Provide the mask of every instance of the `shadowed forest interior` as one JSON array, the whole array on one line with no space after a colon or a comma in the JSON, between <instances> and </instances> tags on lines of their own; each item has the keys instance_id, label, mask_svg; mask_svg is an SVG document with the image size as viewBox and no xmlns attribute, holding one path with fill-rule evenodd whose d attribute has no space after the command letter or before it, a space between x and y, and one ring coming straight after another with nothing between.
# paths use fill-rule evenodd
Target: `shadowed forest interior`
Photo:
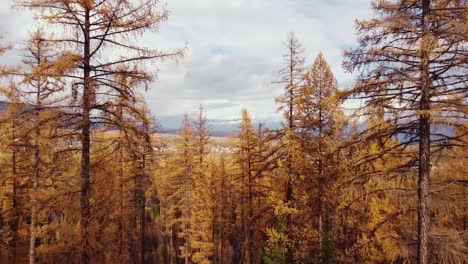
<instances>
[{"instance_id":1,"label":"shadowed forest interior","mask_svg":"<svg viewBox=\"0 0 468 264\"><path fill-rule=\"evenodd\" d=\"M148 31L157 31L171 16L164 3L156 0L15 0L14 7L31 11L37 18L37 27L23 47L22 61L17 65L0 65L0 263L221 263L268 264L313 263L466 263L468 252L467 214L468 144L467 102L468 92L468 4L466 0L370 0L374 14L368 19L355 18L357 44L343 51L342 67L356 79L349 87L340 87L324 54L309 54L299 35L285 32L285 41L269 45L283 45L283 64L272 83L283 88L276 98L278 125L271 126L254 119L247 109L242 109L234 131L224 138L214 130L204 105L185 115L176 134L165 134L158 122L158 113L152 113L144 93L157 82L158 66L169 61L182 61L190 51L189 45L164 49L145 47L140 41ZM0 33L0 57L16 52L6 35Z\"/></svg>"}]
</instances>

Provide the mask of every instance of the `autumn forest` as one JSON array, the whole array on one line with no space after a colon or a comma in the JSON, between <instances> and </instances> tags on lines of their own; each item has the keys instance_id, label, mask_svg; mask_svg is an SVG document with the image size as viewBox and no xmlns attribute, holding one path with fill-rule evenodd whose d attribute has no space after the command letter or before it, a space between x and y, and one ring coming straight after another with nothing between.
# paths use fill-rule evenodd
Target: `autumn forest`
<instances>
[{"instance_id":1,"label":"autumn forest","mask_svg":"<svg viewBox=\"0 0 468 264\"><path fill-rule=\"evenodd\" d=\"M216 135L204 105L184 117L177 134L162 134L157 113L151 113L145 91L157 88L158 64L184 61L190 45L163 49L147 48L139 41L148 32L157 32L171 16L165 4L157 0L15 0L14 7L34 13L38 22L37 30L31 32L18 65L0 65L0 263L212 263L216 264L369 263L468 263L467 207L468 160L468 48L468 2L464 0L369 0L374 15L367 19L356 18L355 29L357 44L343 50L342 68L355 76L353 85L340 86L325 55L308 53L299 34L284 32L284 42L269 44L283 46L282 66L270 83L282 86L282 92L275 95L279 126L270 126L255 119L248 109L239 110L239 122L227 138ZM7 36L0 33L0 57L15 52Z\"/></svg>"}]
</instances>

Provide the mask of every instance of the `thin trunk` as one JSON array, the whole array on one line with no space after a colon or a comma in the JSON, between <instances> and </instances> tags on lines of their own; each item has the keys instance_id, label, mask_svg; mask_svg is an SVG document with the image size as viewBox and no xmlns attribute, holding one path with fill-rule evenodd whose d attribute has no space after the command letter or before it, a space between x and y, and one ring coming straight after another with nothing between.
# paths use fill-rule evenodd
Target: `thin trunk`
<instances>
[{"instance_id":1,"label":"thin trunk","mask_svg":"<svg viewBox=\"0 0 468 264\"><path fill-rule=\"evenodd\" d=\"M139 255L137 251L138 244L138 219L140 206L139 205L139 180L138 171L137 171L133 178L133 217L132 226L131 239L132 237L131 246L131 251L130 255L132 264L133 263L139 263L138 258L139 260ZM138 162L137 158L138 156L137 155L133 155L133 166L138 166L137 162Z\"/></svg>"},{"instance_id":2,"label":"thin trunk","mask_svg":"<svg viewBox=\"0 0 468 264\"><path fill-rule=\"evenodd\" d=\"M317 200L318 206L318 241L319 259L319 263L322 263L323 259L323 213L322 198L321 198L323 191L323 187L322 183L323 179L322 178L323 174L322 161L320 158L319 163L319 173L318 194Z\"/></svg>"},{"instance_id":3,"label":"thin trunk","mask_svg":"<svg viewBox=\"0 0 468 264\"><path fill-rule=\"evenodd\" d=\"M124 232L123 227L123 146L122 139L119 139L118 148L119 146L119 201L120 199L119 206L119 227L118 225L119 233L119 259L120 263L124 263L123 258L124 254L123 249Z\"/></svg>"},{"instance_id":4,"label":"thin trunk","mask_svg":"<svg viewBox=\"0 0 468 264\"><path fill-rule=\"evenodd\" d=\"M12 148L13 146L12 153L12 173L13 179L12 194L13 192L12 198L12 202L13 220L11 226L12 234L13 232L11 243L13 247L12 258L12 263L16 263L17 257L18 230L19 222L18 202L17 191L18 180L17 177L17 152L15 144L16 136L16 128L15 121L16 120L12 119Z\"/></svg>"},{"instance_id":5,"label":"thin trunk","mask_svg":"<svg viewBox=\"0 0 468 264\"><path fill-rule=\"evenodd\" d=\"M31 264L35 263L35 252L36 230L37 207L36 203L38 199L34 198L31 201L31 215L30 230L29 253L29 263ZM31 196L34 197L37 195L37 188L38 186L37 181L38 183L39 167L38 163L39 155L39 151L35 150L35 171L33 175L34 175L32 181L32 186L33 192Z\"/></svg>"},{"instance_id":6,"label":"thin trunk","mask_svg":"<svg viewBox=\"0 0 468 264\"><path fill-rule=\"evenodd\" d=\"M251 166L252 166L250 150L248 153L248 200L249 211L248 218L247 227L248 231L247 238L247 245L248 255L247 253L248 258L246 263L249 264L253 263L253 250L252 245L253 227L252 218L253 220L252 193L252 187L253 183L252 174L252 170Z\"/></svg>"},{"instance_id":7,"label":"thin trunk","mask_svg":"<svg viewBox=\"0 0 468 264\"><path fill-rule=\"evenodd\" d=\"M293 92L294 84L294 67L293 60L294 62L294 57L293 39L290 39L290 46L289 76L290 81L289 86L289 129L292 134L294 130L294 114L293 116L294 111L293 106L294 108L294 90ZM292 176L291 155L292 154L288 153L287 162L287 169L288 167L287 173L288 173L286 181L286 197L285 201L287 205L294 198L292 197L293 193L292 188ZM286 234L291 240L291 216L288 214L286 217ZM287 246L286 261L288 263L293 263L293 250L292 246Z\"/></svg>"},{"instance_id":8,"label":"thin trunk","mask_svg":"<svg viewBox=\"0 0 468 264\"><path fill-rule=\"evenodd\" d=\"M224 263L223 262L224 254L224 226L225 220L224 207L226 203L225 198L225 176L223 171L223 173L221 183L221 213L220 240L220 255L219 260L220 258L220 264Z\"/></svg>"},{"instance_id":9,"label":"thin trunk","mask_svg":"<svg viewBox=\"0 0 468 264\"><path fill-rule=\"evenodd\" d=\"M211 195L213 203L211 207L212 218L211 219L211 241L213 244L214 251L213 256L209 259L215 263L218 263L218 250L216 238L217 219L215 202L214 201L216 200L215 193L215 182L213 178L211 180L211 185L210 183L212 193ZM215 175L215 173L212 174Z\"/></svg>"},{"instance_id":10,"label":"thin trunk","mask_svg":"<svg viewBox=\"0 0 468 264\"><path fill-rule=\"evenodd\" d=\"M35 130L36 138L36 144L34 150L34 172L32 176L32 185L31 204L31 217L30 230L29 253L29 263L32 264L35 262L35 252L36 230L37 206L37 196L38 180L40 173L40 169L41 165L39 143L38 143L40 135L40 130L38 122L36 120L36 126ZM36 113L36 119L39 119L39 114Z\"/></svg>"},{"instance_id":11,"label":"thin trunk","mask_svg":"<svg viewBox=\"0 0 468 264\"><path fill-rule=\"evenodd\" d=\"M140 181L140 202L140 255L140 262L141 264L145 263L145 226L146 228L145 205L146 200L145 197L145 183L144 183L146 164L146 157L144 153L142 156L142 163Z\"/></svg>"},{"instance_id":12,"label":"thin trunk","mask_svg":"<svg viewBox=\"0 0 468 264\"><path fill-rule=\"evenodd\" d=\"M184 188L185 204L184 227L185 239L184 244L185 242L184 262L185 264L189 264L189 215L190 217L189 208L189 180L190 182L188 167L189 166L188 161L188 155L189 155L186 150L185 153L185 179Z\"/></svg>"},{"instance_id":13,"label":"thin trunk","mask_svg":"<svg viewBox=\"0 0 468 264\"><path fill-rule=\"evenodd\" d=\"M319 117L319 144L318 148L319 152L318 169L318 191L317 195L318 217L318 237L319 263L323 263L323 204L322 200L323 192L323 153L322 138L323 140L322 129L323 124L322 115L322 87L320 82L318 86L319 92L319 103L318 101L319 107L318 111Z\"/></svg>"},{"instance_id":14,"label":"thin trunk","mask_svg":"<svg viewBox=\"0 0 468 264\"><path fill-rule=\"evenodd\" d=\"M81 239L82 243L81 254L81 260L82 264L88 264L90 260L89 230L90 218L90 140L90 116L92 92L93 89L90 77L91 72L90 59L90 11L88 7L85 8L84 41L84 75L83 100L82 105L83 109L82 116L82 129L81 172L82 183L81 184Z\"/></svg>"},{"instance_id":15,"label":"thin trunk","mask_svg":"<svg viewBox=\"0 0 468 264\"><path fill-rule=\"evenodd\" d=\"M164 235L165 247L165 256L164 263L168 263L171 264L171 256L172 252L171 248L172 244L172 238L171 240L172 234L171 229L168 224L167 221L167 215L165 215L164 220L164 227L165 231ZM162 216L162 211L164 207L163 201L161 201L161 214Z\"/></svg>"},{"instance_id":16,"label":"thin trunk","mask_svg":"<svg viewBox=\"0 0 468 264\"><path fill-rule=\"evenodd\" d=\"M344 253L346 258L346 252L348 244L348 238L349 240L347 222L345 221L347 218L347 212L348 211L344 210L341 217L341 225L343 228L343 234L342 249L343 255Z\"/></svg>"},{"instance_id":17,"label":"thin trunk","mask_svg":"<svg viewBox=\"0 0 468 264\"><path fill-rule=\"evenodd\" d=\"M169 263L174 263L176 258L175 254L174 243L174 238L173 240L174 234L174 225L171 225L169 228Z\"/></svg>"},{"instance_id":18,"label":"thin trunk","mask_svg":"<svg viewBox=\"0 0 468 264\"><path fill-rule=\"evenodd\" d=\"M294 111L293 106L294 108L294 99L295 101L294 94L294 56L293 39L291 39L290 42L290 51L289 72L289 110L289 128L292 132L294 129L294 125L293 120L294 116L293 115Z\"/></svg>"},{"instance_id":19,"label":"thin trunk","mask_svg":"<svg viewBox=\"0 0 468 264\"><path fill-rule=\"evenodd\" d=\"M245 204L245 192L246 194L245 187L246 184L245 175L244 161L242 159L241 161L241 184L242 182L240 198L241 215L240 213L241 219L241 241L240 239L242 251L241 256L241 260L244 264L245 263L246 253L245 241L246 233L246 218L245 213L246 215ZM244 151L241 146L241 157L244 158Z\"/></svg>"},{"instance_id":20,"label":"thin trunk","mask_svg":"<svg viewBox=\"0 0 468 264\"><path fill-rule=\"evenodd\" d=\"M29 253L29 263L31 264L35 263L35 247L36 235L37 201L37 196L38 180L40 176L41 161L40 156L40 140L41 134L40 119L40 113L42 105L41 94L41 82L39 77L37 83L36 100L35 123L35 136L34 157L34 172L31 179L32 183L31 206L31 217L30 230ZM37 61L39 67L41 63L41 48L40 43L38 47Z\"/></svg>"},{"instance_id":21,"label":"thin trunk","mask_svg":"<svg viewBox=\"0 0 468 264\"><path fill-rule=\"evenodd\" d=\"M418 264L428 264L428 235L429 223L428 200L429 193L430 163L430 88L429 65L429 53L427 45L423 44L421 51L421 81L420 118L419 122L420 136L419 154L418 193ZM430 0L422 0L422 39L424 43L429 36L429 18Z\"/></svg>"},{"instance_id":22,"label":"thin trunk","mask_svg":"<svg viewBox=\"0 0 468 264\"><path fill-rule=\"evenodd\" d=\"M226 174L225 161L224 154L222 154L221 159L221 190L221 209L220 230L220 258L219 256L220 262L218 263L222 264L224 259L224 254L225 224L225 220L226 214L225 216L226 196Z\"/></svg>"}]
</instances>

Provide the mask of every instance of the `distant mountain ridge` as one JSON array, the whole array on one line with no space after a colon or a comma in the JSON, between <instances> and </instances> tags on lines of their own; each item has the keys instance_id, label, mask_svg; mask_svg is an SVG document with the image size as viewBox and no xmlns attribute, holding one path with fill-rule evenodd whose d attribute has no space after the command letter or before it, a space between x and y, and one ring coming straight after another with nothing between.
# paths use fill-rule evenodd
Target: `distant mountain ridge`
<instances>
[{"instance_id":1,"label":"distant mountain ridge","mask_svg":"<svg viewBox=\"0 0 468 264\"><path fill-rule=\"evenodd\" d=\"M158 129L155 129L156 132L160 134L166 134L173 135L177 134L178 128L174 128L176 124L181 124L173 121L178 120L182 120L182 115L181 118L177 117L171 120L165 119L165 117L161 118L165 121L161 122L161 119L158 119L162 126ZM237 129L237 125L229 124L224 124L220 126L214 126L215 128L211 131L211 135L215 137L227 137L233 134ZM0 113L8 111L9 103L5 101L0 101ZM29 110L34 107L30 105L25 105L24 110ZM98 125L91 128L96 129L103 127Z\"/></svg>"},{"instance_id":2,"label":"distant mountain ridge","mask_svg":"<svg viewBox=\"0 0 468 264\"><path fill-rule=\"evenodd\" d=\"M0 101L0 112L6 111L8 108L8 102L2 101Z\"/></svg>"},{"instance_id":3,"label":"distant mountain ridge","mask_svg":"<svg viewBox=\"0 0 468 264\"><path fill-rule=\"evenodd\" d=\"M228 137L232 135L239 130L238 125L238 120L225 120L217 119L215 120L208 120L210 124L211 128L210 132L211 136L218 137ZM183 119L183 115L178 116L163 116L156 119L160 123L160 127L153 130L160 134L175 135L179 129L177 126L181 124ZM454 128L449 126L443 125L432 126L432 132L450 136L454 134ZM281 128L281 122L275 122L271 121L269 122L265 122L266 126L272 129ZM6 111L7 111L9 103L5 101L0 101L0 113ZM362 131L368 128L366 122L362 122L358 124L358 130ZM405 139L404 133L398 135L399 140L404 141ZM24 110L30 110L34 106L26 104ZM94 129L98 129L103 127L100 125L96 125L91 128Z\"/></svg>"}]
</instances>

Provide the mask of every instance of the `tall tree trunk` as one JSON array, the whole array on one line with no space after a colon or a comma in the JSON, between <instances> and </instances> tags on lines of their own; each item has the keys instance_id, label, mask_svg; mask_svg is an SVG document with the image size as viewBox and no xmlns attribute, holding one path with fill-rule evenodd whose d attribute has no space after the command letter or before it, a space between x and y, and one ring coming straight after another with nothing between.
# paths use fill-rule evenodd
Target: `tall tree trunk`
<instances>
[{"instance_id":1,"label":"tall tree trunk","mask_svg":"<svg viewBox=\"0 0 468 264\"><path fill-rule=\"evenodd\" d=\"M125 261L123 259L124 255L123 242L124 238L123 221L123 145L122 138L120 138L118 143L119 153L119 207L119 227L118 225L119 233L119 260L121 264Z\"/></svg>"},{"instance_id":2,"label":"tall tree trunk","mask_svg":"<svg viewBox=\"0 0 468 264\"><path fill-rule=\"evenodd\" d=\"M35 263L35 255L36 247L35 249L36 233L37 204L37 196L38 180L40 176L41 163L40 150L41 130L40 111L42 111L41 89L42 91L40 76L37 81L36 94L35 129L35 134L34 159L34 172L31 179L32 185L31 204L31 217L30 230L29 253L29 263L31 264ZM39 67L41 63L41 47L39 43L37 54L37 63Z\"/></svg>"},{"instance_id":3,"label":"tall tree trunk","mask_svg":"<svg viewBox=\"0 0 468 264\"><path fill-rule=\"evenodd\" d=\"M190 179L188 169L189 164L188 163L187 151L185 151L185 155L184 155L186 159L185 164L185 175L184 190L185 202L184 223L184 228L185 238L184 245L185 243L184 262L185 264L189 264L190 263L189 252L189 227L190 215L189 210L190 212L189 199L189 185Z\"/></svg>"},{"instance_id":4,"label":"tall tree trunk","mask_svg":"<svg viewBox=\"0 0 468 264\"><path fill-rule=\"evenodd\" d=\"M34 172L32 176L32 185L31 204L31 215L30 230L29 253L29 263L31 264L35 263L35 252L36 230L37 206L37 196L38 180L40 172L41 163L40 158L40 145L39 147L40 133L39 123L37 120L36 123L35 131L36 137L36 143L34 149ZM36 112L36 119L39 119L39 114Z\"/></svg>"},{"instance_id":5,"label":"tall tree trunk","mask_svg":"<svg viewBox=\"0 0 468 264\"><path fill-rule=\"evenodd\" d=\"M40 170L40 157L39 146L36 144L34 153L35 159L35 165L34 172L32 180L32 191L31 198L32 196L31 203L31 215L30 230L29 253L29 263L31 264L35 263L35 252L36 230L37 207L37 197L36 199L37 193L38 181Z\"/></svg>"},{"instance_id":6,"label":"tall tree trunk","mask_svg":"<svg viewBox=\"0 0 468 264\"><path fill-rule=\"evenodd\" d=\"M240 234L241 234L240 240L241 246L241 261L245 264L246 256L246 227L247 229L246 217L247 211L245 207L246 207L245 197L246 191L246 182L245 169L244 167L245 165L243 160L241 160L241 184L242 182L240 200L241 214L240 212L241 220L241 230ZM245 150L241 149L241 157L244 157L244 151Z\"/></svg>"},{"instance_id":7,"label":"tall tree trunk","mask_svg":"<svg viewBox=\"0 0 468 264\"><path fill-rule=\"evenodd\" d=\"M18 235L19 219L18 200L17 187L18 183L17 174L17 160L16 137L16 126L14 118L12 120L12 161L12 176L13 180L12 187L12 207L13 215L11 225L12 235L11 246L13 247L12 252L12 263L16 263L17 259L17 253Z\"/></svg>"},{"instance_id":8,"label":"tall tree trunk","mask_svg":"<svg viewBox=\"0 0 468 264\"><path fill-rule=\"evenodd\" d=\"M225 165L224 154L222 154L221 159L221 172L222 170L221 177L221 201L220 232L220 249L219 260L219 264L222 264L224 259L224 245L225 233L224 235L225 229L225 212L226 198L225 200L226 194L226 190L225 183L226 185Z\"/></svg>"},{"instance_id":9,"label":"tall tree trunk","mask_svg":"<svg viewBox=\"0 0 468 264\"><path fill-rule=\"evenodd\" d=\"M253 225L252 221L253 219L253 215L252 198L253 200L252 190L253 180L251 160L250 155L251 155L249 150L248 157L249 155L248 168L248 203L249 209L248 213L247 232L248 232L247 237L247 247L248 255L247 253L248 258L246 262L246 264L252 264L254 259L254 255L252 243L253 235Z\"/></svg>"},{"instance_id":10,"label":"tall tree trunk","mask_svg":"<svg viewBox=\"0 0 468 264\"><path fill-rule=\"evenodd\" d=\"M168 216L164 217L164 227L165 231L164 233L165 251L164 249L165 254L164 263L172 264L170 263L172 263L171 258L172 260L172 231L171 233L172 228L170 227L169 226L167 222L167 217ZM163 201L161 201L161 210L163 210L164 206Z\"/></svg>"},{"instance_id":11,"label":"tall tree trunk","mask_svg":"<svg viewBox=\"0 0 468 264\"><path fill-rule=\"evenodd\" d=\"M289 71L289 107L288 126L290 131L288 132L293 133L294 131L294 89L294 56L293 41L294 40L290 39L290 48L289 52L290 56ZM286 181L286 197L285 201L287 205L293 198L292 178L293 174L292 168L291 153L288 153L287 162L287 173L288 173ZM294 263L294 256L293 249L291 245L287 246L286 259L286 263ZM286 234L289 239L291 239L291 227L292 225L291 220L291 216L288 214L286 217Z\"/></svg>"},{"instance_id":12,"label":"tall tree trunk","mask_svg":"<svg viewBox=\"0 0 468 264\"><path fill-rule=\"evenodd\" d=\"M140 208L139 203L139 172L138 155L134 153L132 157L133 159L132 164L134 167L133 185L133 212L130 231L129 233L130 235L131 241L129 242L130 254L129 253L131 263L139 263L138 258L139 260L138 244L139 246L138 235L138 220ZM135 170L136 167L136 172Z\"/></svg>"},{"instance_id":13,"label":"tall tree trunk","mask_svg":"<svg viewBox=\"0 0 468 264\"><path fill-rule=\"evenodd\" d=\"M323 263L323 236L324 232L323 227L324 212L323 208L324 182L323 161L324 157L323 140L323 113L322 105L323 101L322 94L322 83L319 83L319 88L318 86L319 92L319 103L318 101L319 107L319 147L319 161L318 168L319 172L318 177L318 195L317 199L318 205L318 228L319 250L319 263Z\"/></svg>"},{"instance_id":14,"label":"tall tree trunk","mask_svg":"<svg viewBox=\"0 0 468 264\"><path fill-rule=\"evenodd\" d=\"M140 207L140 262L141 264L145 263L145 232L146 222L145 201L146 203L145 194L145 177L146 161L146 157L144 153L142 156L141 172L139 186L140 184L140 195L139 199Z\"/></svg>"},{"instance_id":15,"label":"tall tree trunk","mask_svg":"<svg viewBox=\"0 0 468 264\"><path fill-rule=\"evenodd\" d=\"M294 59L294 54L293 39L290 40L289 61L289 109L288 123L289 129L290 129L292 133L294 129L294 103L295 99L294 92L294 66L295 68Z\"/></svg>"},{"instance_id":16,"label":"tall tree trunk","mask_svg":"<svg viewBox=\"0 0 468 264\"><path fill-rule=\"evenodd\" d=\"M211 209L212 216L211 221L211 238L213 245L214 250L213 251L213 255L209 260L213 262L214 263L219 263L218 240L217 242L216 232L218 228L217 216L215 203L216 199L216 188L214 178L211 178L210 187L212 192L211 194L211 198L213 202ZM214 172L213 175L215 175Z\"/></svg>"},{"instance_id":17,"label":"tall tree trunk","mask_svg":"<svg viewBox=\"0 0 468 264\"><path fill-rule=\"evenodd\" d=\"M169 236L169 263L176 263L177 259L176 253L176 249L174 246L177 241L173 238L176 236L175 232L174 228L175 230L174 224L170 224L172 225L168 228L170 229Z\"/></svg>"},{"instance_id":18,"label":"tall tree trunk","mask_svg":"<svg viewBox=\"0 0 468 264\"><path fill-rule=\"evenodd\" d=\"M422 35L421 56L421 85L420 114L419 125L420 133L418 187L418 264L428 264L428 235L429 223L428 200L429 193L430 163L430 88L429 65L429 53L427 41L429 36L429 18L430 0L422 0Z\"/></svg>"},{"instance_id":19,"label":"tall tree trunk","mask_svg":"<svg viewBox=\"0 0 468 264\"><path fill-rule=\"evenodd\" d=\"M90 130L90 116L92 92L93 87L90 78L91 69L90 64L90 11L88 7L85 8L84 41L84 83L82 107L82 131L81 170L81 176L82 180L81 187L81 240L82 242L81 257L82 264L88 264L90 259L89 236L90 212Z\"/></svg>"},{"instance_id":20,"label":"tall tree trunk","mask_svg":"<svg viewBox=\"0 0 468 264\"><path fill-rule=\"evenodd\" d=\"M318 263L322 263L323 261L323 207L322 203L323 187L323 170L322 157L320 157L319 162L319 172L317 201L318 211L318 231L317 229L318 235L318 250L319 254Z\"/></svg>"}]
</instances>

